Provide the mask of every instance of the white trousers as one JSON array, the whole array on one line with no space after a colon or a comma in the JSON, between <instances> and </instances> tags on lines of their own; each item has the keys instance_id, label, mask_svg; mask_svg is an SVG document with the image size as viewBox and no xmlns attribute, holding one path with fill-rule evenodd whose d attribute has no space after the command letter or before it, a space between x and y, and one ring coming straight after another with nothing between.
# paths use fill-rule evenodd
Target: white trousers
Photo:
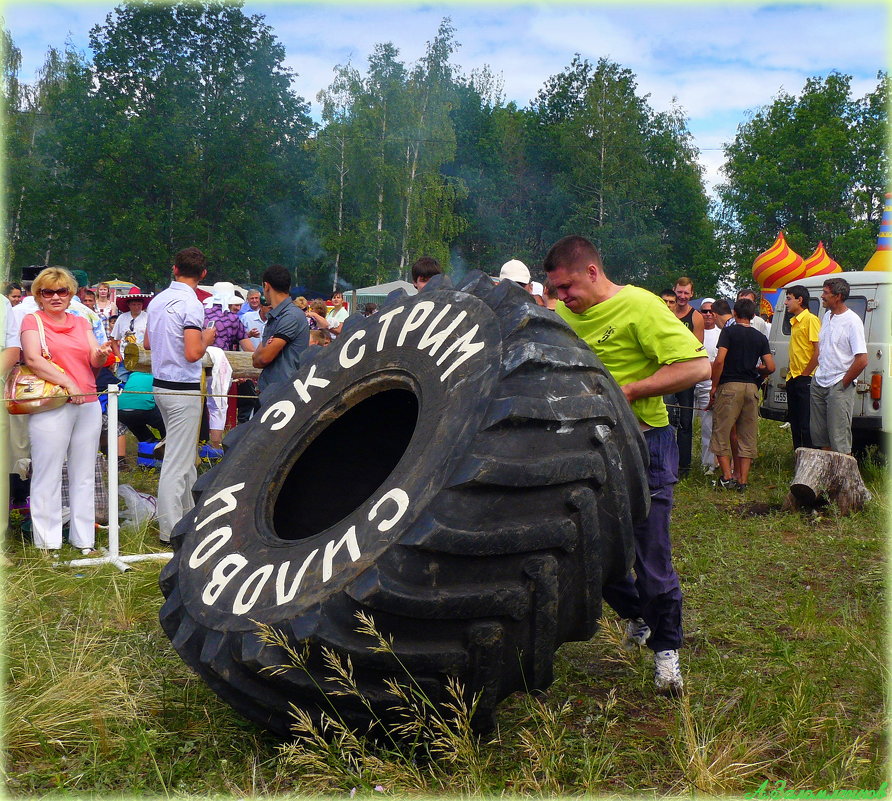
<instances>
[{"instance_id":1,"label":"white trousers","mask_svg":"<svg viewBox=\"0 0 892 801\"><path fill-rule=\"evenodd\" d=\"M95 401L78 405L67 403L58 409L28 416L31 445L32 471L30 503L34 545L44 549L57 549L62 547L62 514L61 499L62 467L67 457L68 466L70 517L69 541L75 548L93 548L95 541L95 512L94 497L95 465L101 427L101 405Z\"/></svg>"},{"instance_id":2,"label":"white trousers","mask_svg":"<svg viewBox=\"0 0 892 801\"><path fill-rule=\"evenodd\" d=\"M710 451L710 442L713 424L713 412L705 410L709 402L709 397L711 389L711 380L706 380L694 385L695 397L694 404L697 415L701 423L701 464L704 469L718 466L715 455Z\"/></svg>"},{"instance_id":3,"label":"white trousers","mask_svg":"<svg viewBox=\"0 0 892 801\"><path fill-rule=\"evenodd\" d=\"M202 400L197 390L185 390L181 395L175 390L159 388L155 391L155 400L165 425L165 446L158 488L157 511L160 538L167 543L174 526L194 505L191 493L192 487L197 477L196 462L196 451L202 411Z\"/></svg>"},{"instance_id":4,"label":"white trousers","mask_svg":"<svg viewBox=\"0 0 892 801\"><path fill-rule=\"evenodd\" d=\"M228 398L224 397L219 397L209 394L206 398L209 417L209 429L222 431L225 427L228 404Z\"/></svg>"}]
</instances>

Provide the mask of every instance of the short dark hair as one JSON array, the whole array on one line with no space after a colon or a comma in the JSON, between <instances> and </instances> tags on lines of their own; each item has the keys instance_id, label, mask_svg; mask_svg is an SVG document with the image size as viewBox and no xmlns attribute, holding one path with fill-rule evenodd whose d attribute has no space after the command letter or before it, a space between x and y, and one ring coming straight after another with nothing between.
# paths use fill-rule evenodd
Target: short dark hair
<instances>
[{"instance_id":1,"label":"short dark hair","mask_svg":"<svg viewBox=\"0 0 892 801\"><path fill-rule=\"evenodd\" d=\"M96 296L96 292L94 290L87 288L84 292L84 296L90 295L94 297Z\"/></svg>"},{"instance_id":2,"label":"short dark hair","mask_svg":"<svg viewBox=\"0 0 892 801\"><path fill-rule=\"evenodd\" d=\"M270 285L272 289L278 292L287 293L290 291L292 281L290 272L282 264L273 264L266 269L262 276L262 282Z\"/></svg>"},{"instance_id":3,"label":"short dark hair","mask_svg":"<svg viewBox=\"0 0 892 801\"><path fill-rule=\"evenodd\" d=\"M758 296L754 289L749 288L745 288L740 290L737 294L737 299L740 299L744 295L752 295L754 299Z\"/></svg>"},{"instance_id":4,"label":"short dark hair","mask_svg":"<svg viewBox=\"0 0 892 801\"><path fill-rule=\"evenodd\" d=\"M731 314L731 307L728 301L724 299L718 299L713 302L712 309L714 315L726 316Z\"/></svg>"},{"instance_id":5,"label":"short dark hair","mask_svg":"<svg viewBox=\"0 0 892 801\"><path fill-rule=\"evenodd\" d=\"M786 294L798 299L803 307L807 309L810 299L810 294L808 289L801 285L794 285L785 289Z\"/></svg>"},{"instance_id":6,"label":"short dark hair","mask_svg":"<svg viewBox=\"0 0 892 801\"><path fill-rule=\"evenodd\" d=\"M670 288L666 288L660 292L660 297L663 298L670 297L674 299L677 298L674 289Z\"/></svg>"},{"instance_id":7,"label":"short dark hair","mask_svg":"<svg viewBox=\"0 0 892 801\"><path fill-rule=\"evenodd\" d=\"M440 265L437 259L425 256L418 259L412 264L411 271L411 276L413 282L420 278L428 280L434 276L442 273Z\"/></svg>"},{"instance_id":8,"label":"short dark hair","mask_svg":"<svg viewBox=\"0 0 892 801\"><path fill-rule=\"evenodd\" d=\"M736 317L743 319L752 320L756 313L756 305L754 301L746 298L741 298L736 301L734 305L734 313Z\"/></svg>"},{"instance_id":9,"label":"short dark hair","mask_svg":"<svg viewBox=\"0 0 892 801\"><path fill-rule=\"evenodd\" d=\"M603 270L603 265L600 254L596 246L584 237L576 235L569 235L557 241L549 250L543 262L543 268L547 274L562 267L570 269L574 269L578 263L583 260L594 263Z\"/></svg>"},{"instance_id":10,"label":"short dark hair","mask_svg":"<svg viewBox=\"0 0 892 801\"><path fill-rule=\"evenodd\" d=\"M843 301L847 300L850 294L850 286L846 279L836 277L825 280L821 286L828 288L832 294L841 296Z\"/></svg>"},{"instance_id":11,"label":"short dark hair","mask_svg":"<svg viewBox=\"0 0 892 801\"><path fill-rule=\"evenodd\" d=\"M179 274L184 277L200 279L207 266L207 258L197 247L188 247L181 250L175 255L174 264Z\"/></svg>"}]
</instances>

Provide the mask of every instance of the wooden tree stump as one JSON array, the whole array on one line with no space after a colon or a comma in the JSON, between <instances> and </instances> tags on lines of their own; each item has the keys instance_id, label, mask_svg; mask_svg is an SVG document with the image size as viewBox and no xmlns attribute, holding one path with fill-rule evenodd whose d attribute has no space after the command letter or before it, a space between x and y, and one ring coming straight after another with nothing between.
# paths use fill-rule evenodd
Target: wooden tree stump
<instances>
[{"instance_id":1,"label":"wooden tree stump","mask_svg":"<svg viewBox=\"0 0 892 801\"><path fill-rule=\"evenodd\" d=\"M253 366L252 359L252 353L239 351L226 351L225 355L233 371L233 379L257 379L261 371ZM139 345L129 342L123 349L124 364L127 369L133 371L151 372L151 351L147 351ZM211 358L205 354L201 363L205 367L212 367Z\"/></svg>"},{"instance_id":2,"label":"wooden tree stump","mask_svg":"<svg viewBox=\"0 0 892 801\"><path fill-rule=\"evenodd\" d=\"M835 503L841 514L847 515L862 508L872 497L861 478L856 459L849 455L836 452L805 448L797 448L795 453L796 459L794 478L783 508L787 510L815 507L826 500Z\"/></svg>"}]
</instances>

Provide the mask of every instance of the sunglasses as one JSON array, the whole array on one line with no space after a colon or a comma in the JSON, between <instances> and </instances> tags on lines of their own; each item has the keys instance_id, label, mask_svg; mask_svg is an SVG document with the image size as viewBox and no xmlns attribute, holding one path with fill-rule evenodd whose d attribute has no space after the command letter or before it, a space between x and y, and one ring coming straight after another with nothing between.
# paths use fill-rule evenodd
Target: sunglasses
<instances>
[{"instance_id":1,"label":"sunglasses","mask_svg":"<svg viewBox=\"0 0 892 801\"><path fill-rule=\"evenodd\" d=\"M45 299L49 299L56 295L62 298L68 297L71 291L67 288L64 287L55 289L44 288L40 290L41 297Z\"/></svg>"},{"instance_id":2,"label":"sunglasses","mask_svg":"<svg viewBox=\"0 0 892 801\"><path fill-rule=\"evenodd\" d=\"M701 310L701 313L704 314L713 314L713 311L710 309L706 309L708 310Z\"/></svg>"}]
</instances>

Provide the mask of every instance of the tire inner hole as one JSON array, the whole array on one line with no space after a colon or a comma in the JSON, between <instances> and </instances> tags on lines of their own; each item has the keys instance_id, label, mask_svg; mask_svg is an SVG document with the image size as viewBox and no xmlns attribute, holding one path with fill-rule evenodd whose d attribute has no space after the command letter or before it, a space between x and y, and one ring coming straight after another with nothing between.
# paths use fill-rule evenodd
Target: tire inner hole
<instances>
[{"instance_id":1,"label":"tire inner hole","mask_svg":"<svg viewBox=\"0 0 892 801\"><path fill-rule=\"evenodd\" d=\"M283 483L275 503L273 524L276 535L285 541L306 539L333 526L353 512L375 493L397 466L412 439L418 419L418 400L414 392L403 388L391 388L374 394L353 405L316 435L297 460Z\"/></svg>"}]
</instances>

